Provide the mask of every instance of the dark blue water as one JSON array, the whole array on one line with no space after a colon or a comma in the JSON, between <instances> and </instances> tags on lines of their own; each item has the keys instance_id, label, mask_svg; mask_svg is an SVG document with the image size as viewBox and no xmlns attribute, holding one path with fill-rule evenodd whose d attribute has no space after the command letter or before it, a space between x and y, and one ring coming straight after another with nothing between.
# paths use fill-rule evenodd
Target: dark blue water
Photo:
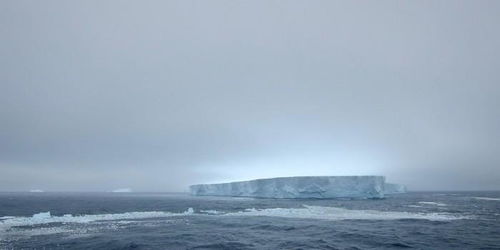
<instances>
[{"instance_id":1,"label":"dark blue water","mask_svg":"<svg viewBox=\"0 0 500 250\"><path fill-rule=\"evenodd\" d=\"M405 248L428 249L500 249L500 192L428 192L395 195L379 200L291 200L211 197L192 197L186 194L120 193L0 193L0 249L373 249Z\"/></svg>"}]
</instances>

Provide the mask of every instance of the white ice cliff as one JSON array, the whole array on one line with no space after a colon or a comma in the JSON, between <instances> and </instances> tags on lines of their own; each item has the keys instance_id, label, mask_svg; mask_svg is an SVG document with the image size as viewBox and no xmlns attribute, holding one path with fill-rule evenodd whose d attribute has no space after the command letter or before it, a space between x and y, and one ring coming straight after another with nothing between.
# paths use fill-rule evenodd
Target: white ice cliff
<instances>
[{"instance_id":1,"label":"white ice cliff","mask_svg":"<svg viewBox=\"0 0 500 250\"><path fill-rule=\"evenodd\" d=\"M385 183L384 189L385 189L384 193L386 194L390 194L405 193L407 192L407 190L405 186L400 184L389 183Z\"/></svg>"},{"instance_id":2,"label":"white ice cliff","mask_svg":"<svg viewBox=\"0 0 500 250\"><path fill-rule=\"evenodd\" d=\"M384 193L385 177L381 176L312 176L308 177L285 177L226 183L216 184L202 184L190 186L191 195L202 196L237 196L248 197L271 198L384 198Z\"/></svg>"}]
</instances>

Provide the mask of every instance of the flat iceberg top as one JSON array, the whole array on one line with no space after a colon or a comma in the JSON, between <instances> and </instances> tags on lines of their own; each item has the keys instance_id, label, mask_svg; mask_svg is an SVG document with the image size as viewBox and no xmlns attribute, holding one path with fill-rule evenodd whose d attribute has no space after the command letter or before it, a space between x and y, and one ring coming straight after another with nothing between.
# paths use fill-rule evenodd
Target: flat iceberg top
<instances>
[{"instance_id":1,"label":"flat iceberg top","mask_svg":"<svg viewBox=\"0 0 500 250\"><path fill-rule=\"evenodd\" d=\"M262 178L244 181L237 181L225 183L207 184L197 184L200 185L210 185L223 184L240 183L258 181L264 181L292 179L316 179L314 180L323 179L335 178L340 179L347 179L368 178L385 178L384 176L370 175L363 175L359 176L298 176L282 177Z\"/></svg>"},{"instance_id":2,"label":"flat iceberg top","mask_svg":"<svg viewBox=\"0 0 500 250\"><path fill-rule=\"evenodd\" d=\"M301 176L297 177L283 177L226 183L214 184L202 184L190 186L191 195L204 196L238 196L249 197L272 198L384 198L384 191L385 177L381 176Z\"/></svg>"}]
</instances>

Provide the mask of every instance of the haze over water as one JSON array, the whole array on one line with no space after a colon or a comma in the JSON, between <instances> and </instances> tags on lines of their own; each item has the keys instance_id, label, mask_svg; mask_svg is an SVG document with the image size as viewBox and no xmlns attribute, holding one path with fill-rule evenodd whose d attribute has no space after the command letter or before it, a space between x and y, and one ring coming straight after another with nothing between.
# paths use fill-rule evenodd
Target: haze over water
<instances>
[{"instance_id":1,"label":"haze over water","mask_svg":"<svg viewBox=\"0 0 500 250\"><path fill-rule=\"evenodd\" d=\"M384 175L392 182L405 184L412 190L498 190L500 186L500 75L500 28L500 3L496 1L379 1L375 2L307 1L53 1L25 1L3 0L0 7L0 191L108 191L128 188L135 191L186 191L189 184L244 180L282 176L347 175Z\"/></svg>"}]
</instances>

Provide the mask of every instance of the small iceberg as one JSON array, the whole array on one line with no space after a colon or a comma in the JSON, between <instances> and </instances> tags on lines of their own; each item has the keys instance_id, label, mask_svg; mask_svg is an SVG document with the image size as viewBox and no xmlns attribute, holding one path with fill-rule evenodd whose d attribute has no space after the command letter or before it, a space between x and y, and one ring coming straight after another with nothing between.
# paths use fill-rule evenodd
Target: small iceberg
<instances>
[{"instance_id":1,"label":"small iceberg","mask_svg":"<svg viewBox=\"0 0 500 250\"><path fill-rule=\"evenodd\" d=\"M116 193L125 193L132 192L132 189L128 188L119 188L121 189L116 189L111 191L111 192Z\"/></svg>"},{"instance_id":2,"label":"small iceberg","mask_svg":"<svg viewBox=\"0 0 500 250\"><path fill-rule=\"evenodd\" d=\"M49 210L48 212L41 212L33 215L32 218L35 220L41 220L51 218L51 214Z\"/></svg>"},{"instance_id":3,"label":"small iceberg","mask_svg":"<svg viewBox=\"0 0 500 250\"><path fill-rule=\"evenodd\" d=\"M31 189L33 190L29 190L29 192L34 193L40 193L45 192L43 190L39 189Z\"/></svg>"}]
</instances>

